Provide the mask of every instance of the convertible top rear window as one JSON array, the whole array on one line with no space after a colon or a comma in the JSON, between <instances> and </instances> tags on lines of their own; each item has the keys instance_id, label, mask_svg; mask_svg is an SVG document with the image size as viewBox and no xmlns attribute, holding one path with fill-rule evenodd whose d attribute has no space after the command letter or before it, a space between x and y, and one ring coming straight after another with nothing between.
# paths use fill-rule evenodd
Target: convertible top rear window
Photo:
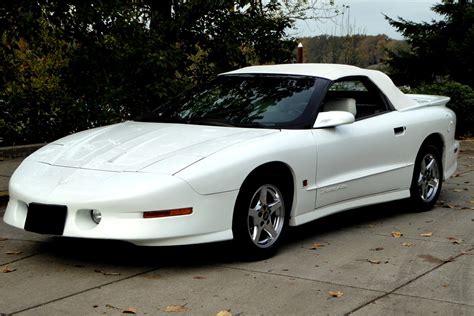
<instances>
[{"instance_id":1,"label":"convertible top rear window","mask_svg":"<svg viewBox=\"0 0 474 316\"><path fill-rule=\"evenodd\" d=\"M196 124L234 126L242 126L280 128L295 124L307 119L310 100L315 88L316 78L300 76L266 75L229 75L220 76L209 84L198 87L180 95L169 102L158 107L152 114L140 119L145 121L174 122Z\"/></svg>"}]
</instances>

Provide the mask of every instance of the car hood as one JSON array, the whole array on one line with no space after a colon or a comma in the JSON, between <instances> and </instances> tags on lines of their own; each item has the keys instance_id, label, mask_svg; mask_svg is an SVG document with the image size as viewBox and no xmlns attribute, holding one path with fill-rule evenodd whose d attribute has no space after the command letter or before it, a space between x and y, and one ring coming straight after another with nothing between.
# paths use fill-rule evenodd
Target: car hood
<instances>
[{"instance_id":1,"label":"car hood","mask_svg":"<svg viewBox=\"0 0 474 316\"><path fill-rule=\"evenodd\" d=\"M138 122L128 121L127 122L80 132L61 139L47 145L30 156L27 160L65 167L120 172L128 171L133 172L141 171L173 174L202 159L227 147L255 138L278 132L278 130L206 126L200 125Z\"/></svg>"}]
</instances>

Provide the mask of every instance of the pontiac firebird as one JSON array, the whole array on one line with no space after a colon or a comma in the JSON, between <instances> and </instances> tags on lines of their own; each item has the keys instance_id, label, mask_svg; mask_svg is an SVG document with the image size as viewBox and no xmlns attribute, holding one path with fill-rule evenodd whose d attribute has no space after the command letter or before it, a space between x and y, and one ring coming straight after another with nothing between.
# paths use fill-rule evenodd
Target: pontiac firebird
<instances>
[{"instance_id":1,"label":"pontiac firebird","mask_svg":"<svg viewBox=\"0 0 474 316\"><path fill-rule=\"evenodd\" d=\"M409 199L419 211L432 208L440 193L442 182L456 171L459 143L454 139L456 116L446 105L449 97L403 94L383 72L345 65L325 64L287 64L249 67L221 74L209 84L188 91L137 120L88 130L64 137L45 146L25 159L12 177L9 186L10 199L4 217L6 224L37 233L84 238L124 240L139 245L155 246L191 244L231 240L246 253L262 257L274 252L289 226L297 226L333 213L391 200Z\"/></svg>"}]
</instances>

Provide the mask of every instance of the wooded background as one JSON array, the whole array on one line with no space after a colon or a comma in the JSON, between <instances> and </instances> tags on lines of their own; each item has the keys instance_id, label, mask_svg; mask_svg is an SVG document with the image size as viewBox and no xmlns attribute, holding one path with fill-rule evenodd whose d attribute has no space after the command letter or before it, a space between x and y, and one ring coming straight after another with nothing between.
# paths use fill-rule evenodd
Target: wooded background
<instances>
[{"instance_id":1,"label":"wooded background","mask_svg":"<svg viewBox=\"0 0 474 316\"><path fill-rule=\"evenodd\" d=\"M472 112L474 100L473 86L474 10L472 1L447 1L432 8L445 17L441 22L414 23L400 19L388 21L405 36L406 41L394 41L383 35L348 34L341 36L325 36L297 39L287 35L294 25L296 19L330 18L339 14L344 7L337 7L337 1L318 2L301 0L285 1L274 1L120 0L83 1L57 0L5 0L0 3L0 146L50 141L77 131L129 119L149 110L185 89L207 81L218 73L254 64L295 62L295 49L300 39L305 45L305 61L345 63L381 69L389 73L397 84L404 85L406 90L448 95L454 98L450 105L458 114L458 134L472 135L474 123Z\"/></svg>"}]
</instances>

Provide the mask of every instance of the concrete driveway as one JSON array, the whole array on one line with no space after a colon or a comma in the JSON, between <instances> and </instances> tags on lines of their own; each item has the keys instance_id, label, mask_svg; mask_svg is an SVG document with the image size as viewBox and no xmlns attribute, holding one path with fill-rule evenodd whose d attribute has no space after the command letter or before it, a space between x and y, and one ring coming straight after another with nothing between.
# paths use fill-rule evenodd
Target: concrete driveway
<instances>
[{"instance_id":1,"label":"concrete driveway","mask_svg":"<svg viewBox=\"0 0 474 316\"><path fill-rule=\"evenodd\" d=\"M291 230L289 239L275 257L261 262L242 262L237 259L228 243L195 246L160 248L143 248L119 242L82 240L46 237L12 228L1 222L0 227L0 312L8 314L37 315L92 315L96 314L117 315L125 314L152 315L233 315L396 315L405 314L430 315L474 315L474 140L463 142L457 175L444 183L439 205L430 212L416 213L402 202L383 204L359 209L332 216ZM0 207L0 217L4 212L4 207Z\"/></svg>"}]
</instances>

